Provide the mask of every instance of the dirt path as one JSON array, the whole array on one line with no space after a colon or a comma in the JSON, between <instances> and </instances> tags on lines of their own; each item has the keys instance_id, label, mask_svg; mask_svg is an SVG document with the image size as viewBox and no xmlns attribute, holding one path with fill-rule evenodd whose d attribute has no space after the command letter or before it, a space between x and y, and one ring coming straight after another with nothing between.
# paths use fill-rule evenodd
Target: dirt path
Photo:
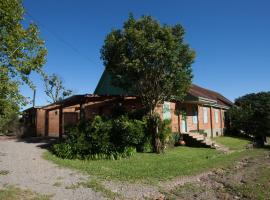
<instances>
[{"instance_id":1,"label":"dirt path","mask_svg":"<svg viewBox=\"0 0 270 200\"><path fill-rule=\"evenodd\" d=\"M62 200L69 199L69 200L74 199L78 200L87 199L104 199L102 195L94 191L90 188L82 187L74 187L80 183L92 178L69 169L60 168L50 162L43 159L42 154L45 150L39 147L45 144L43 143L33 143L19 142L14 139L10 140L0 140L0 187L7 185L11 185L19 187L23 189L28 189L43 194L52 195L52 199Z\"/></svg>"}]
</instances>

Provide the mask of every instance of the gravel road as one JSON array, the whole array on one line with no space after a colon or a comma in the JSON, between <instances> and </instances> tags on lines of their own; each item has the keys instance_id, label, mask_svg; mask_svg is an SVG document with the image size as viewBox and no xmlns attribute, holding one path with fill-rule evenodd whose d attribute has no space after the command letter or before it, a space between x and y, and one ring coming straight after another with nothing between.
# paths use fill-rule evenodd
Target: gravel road
<instances>
[{"instance_id":1,"label":"gravel road","mask_svg":"<svg viewBox=\"0 0 270 200\"><path fill-rule=\"evenodd\" d=\"M29 189L41 194L52 195L52 199L63 200L70 200L77 199L75 200L92 199L105 199L101 194L96 192L89 188L81 187L72 187L72 186L90 179L90 177L69 169L60 168L56 165L42 158L42 153L46 150L41 147L46 143L42 142L29 143L24 141L18 141L13 139L11 140L0 140L0 171L8 171L7 175L0 175L0 187L7 185L13 185L25 189Z\"/></svg>"}]
</instances>

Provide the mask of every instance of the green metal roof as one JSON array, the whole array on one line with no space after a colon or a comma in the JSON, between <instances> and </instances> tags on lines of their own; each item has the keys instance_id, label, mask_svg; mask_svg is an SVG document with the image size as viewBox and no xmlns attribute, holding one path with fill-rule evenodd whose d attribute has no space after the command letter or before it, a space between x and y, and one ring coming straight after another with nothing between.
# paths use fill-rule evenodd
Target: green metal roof
<instances>
[{"instance_id":1,"label":"green metal roof","mask_svg":"<svg viewBox=\"0 0 270 200\"><path fill-rule=\"evenodd\" d=\"M111 83L111 76L107 70L105 69L100 79L94 92L94 94L101 95L123 95L121 96L132 95L128 93L128 92L121 88L113 86Z\"/></svg>"}]
</instances>

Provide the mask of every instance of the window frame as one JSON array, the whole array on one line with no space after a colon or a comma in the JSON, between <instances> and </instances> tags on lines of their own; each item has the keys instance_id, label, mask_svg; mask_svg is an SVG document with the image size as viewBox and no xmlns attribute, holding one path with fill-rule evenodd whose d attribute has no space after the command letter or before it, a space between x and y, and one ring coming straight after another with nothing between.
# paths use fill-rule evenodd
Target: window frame
<instances>
[{"instance_id":1,"label":"window frame","mask_svg":"<svg viewBox=\"0 0 270 200\"><path fill-rule=\"evenodd\" d=\"M192 123L194 124L198 124L198 110L197 112L196 107L192 107Z\"/></svg>"}]
</instances>

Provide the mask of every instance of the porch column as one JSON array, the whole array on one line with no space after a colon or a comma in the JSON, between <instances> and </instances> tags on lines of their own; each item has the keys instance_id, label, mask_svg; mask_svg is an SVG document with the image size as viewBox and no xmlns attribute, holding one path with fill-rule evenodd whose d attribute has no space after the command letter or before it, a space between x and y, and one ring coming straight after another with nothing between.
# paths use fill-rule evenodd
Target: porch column
<instances>
[{"instance_id":1,"label":"porch column","mask_svg":"<svg viewBox=\"0 0 270 200\"><path fill-rule=\"evenodd\" d=\"M49 128L49 111L47 110L45 110L45 136L48 136Z\"/></svg>"},{"instance_id":2,"label":"porch column","mask_svg":"<svg viewBox=\"0 0 270 200\"><path fill-rule=\"evenodd\" d=\"M199 115L200 117L199 113L200 107L201 106L197 105L197 129L199 132L200 128L200 127L199 123L200 125Z\"/></svg>"},{"instance_id":3,"label":"porch column","mask_svg":"<svg viewBox=\"0 0 270 200\"><path fill-rule=\"evenodd\" d=\"M223 121L222 110L220 107L220 124L221 128L220 126L221 130L221 134L223 135L224 134L223 131Z\"/></svg>"},{"instance_id":4,"label":"porch column","mask_svg":"<svg viewBox=\"0 0 270 200\"><path fill-rule=\"evenodd\" d=\"M62 139L63 131L63 109L61 106L59 109L59 139Z\"/></svg>"},{"instance_id":5,"label":"porch column","mask_svg":"<svg viewBox=\"0 0 270 200\"><path fill-rule=\"evenodd\" d=\"M81 120L85 118L84 108L84 104L82 103L80 103L80 107L79 120Z\"/></svg>"},{"instance_id":6,"label":"porch column","mask_svg":"<svg viewBox=\"0 0 270 200\"><path fill-rule=\"evenodd\" d=\"M212 116L212 108L210 105L210 119L211 133L211 138L213 138L213 122L212 119L213 121Z\"/></svg>"}]
</instances>

